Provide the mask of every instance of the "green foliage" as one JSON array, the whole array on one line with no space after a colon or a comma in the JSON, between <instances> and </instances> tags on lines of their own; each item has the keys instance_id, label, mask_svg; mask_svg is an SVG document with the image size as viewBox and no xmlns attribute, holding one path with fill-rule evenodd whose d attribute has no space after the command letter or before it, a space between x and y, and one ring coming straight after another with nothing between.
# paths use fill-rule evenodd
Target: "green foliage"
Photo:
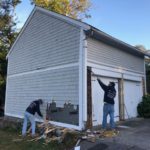
<instances>
[{"instance_id":1,"label":"green foliage","mask_svg":"<svg viewBox=\"0 0 150 150\"><path fill-rule=\"evenodd\" d=\"M55 141L51 141L53 142L46 143L44 139L43 139L36 141L32 141L31 142L32 138L28 136L24 138L20 137L19 132L18 130L13 129L15 128L8 127L6 128L0 129L1 140L0 141L0 150L64 150L73 149L76 143L78 138L80 136L72 133L67 134L66 137L62 143ZM15 143L15 140L19 140L21 141L16 141ZM20 131L21 132L21 129Z\"/></svg>"},{"instance_id":2,"label":"green foliage","mask_svg":"<svg viewBox=\"0 0 150 150\"><path fill-rule=\"evenodd\" d=\"M13 17L14 17L14 11L15 7L19 2L20 4L20 0L0 0L0 107L3 103L4 105L5 95L6 77L7 69L7 65L6 56L9 50L17 35L16 31L15 30L15 25L16 25L15 21Z\"/></svg>"},{"instance_id":3,"label":"green foliage","mask_svg":"<svg viewBox=\"0 0 150 150\"><path fill-rule=\"evenodd\" d=\"M146 79L147 87L147 91L150 95L150 59L147 59L146 64Z\"/></svg>"},{"instance_id":4,"label":"green foliage","mask_svg":"<svg viewBox=\"0 0 150 150\"><path fill-rule=\"evenodd\" d=\"M143 95L143 99L142 102L139 103L137 109L138 113L140 117L149 118L150 118L150 95L145 95L144 97Z\"/></svg>"},{"instance_id":5,"label":"green foliage","mask_svg":"<svg viewBox=\"0 0 150 150\"><path fill-rule=\"evenodd\" d=\"M64 15L67 16L68 16L75 19L81 19L90 17L91 16L87 13L89 8L91 4L90 5L90 0L31 0L31 3L36 5L47 9Z\"/></svg>"},{"instance_id":6,"label":"green foliage","mask_svg":"<svg viewBox=\"0 0 150 150\"><path fill-rule=\"evenodd\" d=\"M14 41L16 37L15 28L16 23L14 19L14 9L17 4L20 3L20 0L1 0L0 3L0 50L7 50L7 52L10 48L10 47Z\"/></svg>"},{"instance_id":7,"label":"green foliage","mask_svg":"<svg viewBox=\"0 0 150 150\"><path fill-rule=\"evenodd\" d=\"M7 56L7 48L4 48L5 46L4 45L1 47L0 45L1 50L0 51L0 106L4 104L5 99L5 95L6 81L7 67L6 54ZM1 48L3 47L3 49Z\"/></svg>"}]
</instances>

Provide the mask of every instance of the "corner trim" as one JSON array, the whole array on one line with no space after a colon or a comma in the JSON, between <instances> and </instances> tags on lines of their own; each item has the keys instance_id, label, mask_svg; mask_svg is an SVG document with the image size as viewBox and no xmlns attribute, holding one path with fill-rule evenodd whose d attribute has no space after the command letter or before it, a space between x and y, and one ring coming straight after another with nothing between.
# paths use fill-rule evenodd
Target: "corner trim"
<instances>
[{"instance_id":1,"label":"corner trim","mask_svg":"<svg viewBox=\"0 0 150 150\"><path fill-rule=\"evenodd\" d=\"M83 30L81 27L80 32L80 39L79 54L79 125L82 130L84 128L83 121Z\"/></svg>"}]
</instances>

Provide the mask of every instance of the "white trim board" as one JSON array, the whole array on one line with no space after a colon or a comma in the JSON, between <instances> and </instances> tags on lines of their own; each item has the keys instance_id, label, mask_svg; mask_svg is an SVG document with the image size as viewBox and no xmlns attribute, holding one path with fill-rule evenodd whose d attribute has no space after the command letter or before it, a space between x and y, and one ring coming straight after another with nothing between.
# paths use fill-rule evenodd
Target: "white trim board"
<instances>
[{"instance_id":1,"label":"white trim board","mask_svg":"<svg viewBox=\"0 0 150 150\"><path fill-rule=\"evenodd\" d=\"M53 67L43 68L31 71L20 73L6 76L8 77L6 78L11 78L25 75L37 73L48 71L53 70L60 69L64 68L71 67L79 66L79 63L70 63L72 64L61 65Z\"/></svg>"},{"instance_id":2,"label":"white trim board","mask_svg":"<svg viewBox=\"0 0 150 150\"><path fill-rule=\"evenodd\" d=\"M96 68L93 64L92 67L93 76L101 76L115 78L120 78L121 80L123 74L124 79L135 81L142 81L142 79L143 75L139 74L132 74L134 73L131 74L127 72L118 72L114 70L110 69L112 68L108 69L109 68L105 69L101 68Z\"/></svg>"},{"instance_id":3,"label":"white trim board","mask_svg":"<svg viewBox=\"0 0 150 150\"><path fill-rule=\"evenodd\" d=\"M115 67L107 66L104 64L97 64L89 62L88 61L87 65L93 68L104 70L118 73L124 73L135 76L144 76L144 71L143 73L139 72L140 73L131 71L127 70L123 69L125 68L121 68L117 67L119 68Z\"/></svg>"},{"instance_id":4,"label":"white trim board","mask_svg":"<svg viewBox=\"0 0 150 150\"><path fill-rule=\"evenodd\" d=\"M116 78L121 78L121 73L113 72L115 71L105 70L94 68L92 66L92 70L93 74L92 72L93 75L98 75L111 77Z\"/></svg>"},{"instance_id":5,"label":"white trim board","mask_svg":"<svg viewBox=\"0 0 150 150\"><path fill-rule=\"evenodd\" d=\"M88 65L93 64L96 66L96 65L99 66L105 66L106 69L106 67L115 69L117 71L121 71L119 72L126 71L140 74L144 74L144 70L143 72L137 71L136 71L129 69L121 67L117 67L117 66L104 63L93 60L89 59L86 61L88 61Z\"/></svg>"},{"instance_id":6,"label":"white trim board","mask_svg":"<svg viewBox=\"0 0 150 150\"><path fill-rule=\"evenodd\" d=\"M142 77L133 76L129 75L123 74L123 78L126 80L137 81L141 82L142 81Z\"/></svg>"},{"instance_id":7,"label":"white trim board","mask_svg":"<svg viewBox=\"0 0 150 150\"><path fill-rule=\"evenodd\" d=\"M86 122L87 120L87 42L85 32L83 34L83 121Z\"/></svg>"},{"instance_id":8,"label":"white trim board","mask_svg":"<svg viewBox=\"0 0 150 150\"><path fill-rule=\"evenodd\" d=\"M62 123L51 121L48 122L54 125L68 128L72 129L81 130L81 128L79 126L67 124L66 123ZM5 113L5 116L14 117L22 119L25 118L21 115L12 114L8 113ZM40 122L44 122L44 120L36 118L35 120Z\"/></svg>"},{"instance_id":9,"label":"white trim board","mask_svg":"<svg viewBox=\"0 0 150 150\"><path fill-rule=\"evenodd\" d=\"M79 55L79 124L80 128L84 128L83 125L83 30L81 27L80 32L80 40Z\"/></svg>"}]
</instances>

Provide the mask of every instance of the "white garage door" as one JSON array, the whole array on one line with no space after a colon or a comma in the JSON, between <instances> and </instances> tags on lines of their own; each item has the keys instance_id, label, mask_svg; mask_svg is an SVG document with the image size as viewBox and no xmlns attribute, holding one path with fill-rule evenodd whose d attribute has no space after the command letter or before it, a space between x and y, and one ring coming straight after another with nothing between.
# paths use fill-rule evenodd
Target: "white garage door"
<instances>
[{"instance_id":1,"label":"white garage door","mask_svg":"<svg viewBox=\"0 0 150 150\"><path fill-rule=\"evenodd\" d=\"M134 117L137 117L137 106L140 101L141 101L143 93L142 89L142 85L141 82L138 82L125 80L124 85L124 95L125 111L125 117L126 119Z\"/></svg>"},{"instance_id":2,"label":"white garage door","mask_svg":"<svg viewBox=\"0 0 150 150\"><path fill-rule=\"evenodd\" d=\"M93 76L92 79L92 110L93 125L94 126L102 124L103 110L103 102L104 92L100 86L98 82L96 77ZM113 78L111 78L101 77L102 82L107 85L111 81L115 82L116 84L115 88L117 92L117 94L115 98L115 119L116 121L119 120L119 111L118 96L118 80ZM109 121L109 116L108 118L108 123Z\"/></svg>"}]
</instances>

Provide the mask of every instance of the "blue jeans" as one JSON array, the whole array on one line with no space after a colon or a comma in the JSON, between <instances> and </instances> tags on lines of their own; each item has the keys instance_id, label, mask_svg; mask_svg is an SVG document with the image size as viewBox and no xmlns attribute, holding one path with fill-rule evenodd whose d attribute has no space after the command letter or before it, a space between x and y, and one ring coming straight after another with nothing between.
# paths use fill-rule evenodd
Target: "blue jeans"
<instances>
[{"instance_id":1,"label":"blue jeans","mask_svg":"<svg viewBox=\"0 0 150 150\"><path fill-rule=\"evenodd\" d=\"M24 119L22 131L22 135L25 136L26 134L27 127L28 121L29 120L31 124L32 132L32 136L36 135L35 134L35 119L34 115L31 114L26 111L24 117Z\"/></svg>"},{"instance_id":2,"label":"blue jeans","mask_svg":"<svg viewBox=\"0 0 150 150\"><path fill-rule=\"evenodd\" d=\"M102 128L105 129L106 129L107 123L107 117L109 113L110 119L110 125L111 129L114 129L115 128L114 115L114 105L112 104L105 103L103 107L103 117Z\"/></svg>"}]
</instances>

